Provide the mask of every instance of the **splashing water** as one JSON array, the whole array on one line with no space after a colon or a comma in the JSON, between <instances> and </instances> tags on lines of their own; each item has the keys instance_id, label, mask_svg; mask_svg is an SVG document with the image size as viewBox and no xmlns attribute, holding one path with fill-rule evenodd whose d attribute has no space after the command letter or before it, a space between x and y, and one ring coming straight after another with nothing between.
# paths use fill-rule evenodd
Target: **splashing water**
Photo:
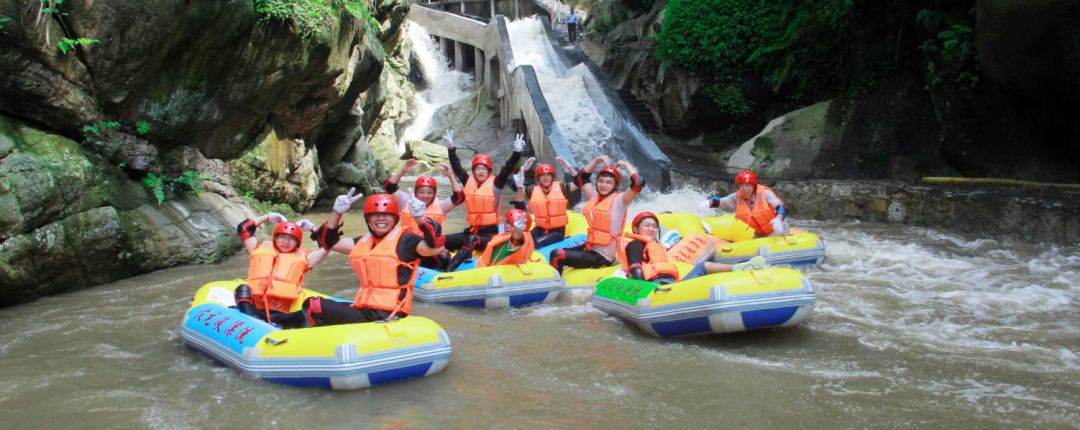
<instances>
[{"instance_id":1,"label":"splashing water","mask_svg":"<svg viewBox=\"0 0 1080 430\"><path fill-rule=\"evenodd\" d=\"M530 65L535 68L540 86L553 115L575 158L579 167L601 154L607 154L614 160L625 158L614 136L587 92L584 79L580 74L587 73L582 64L567 71L554 52L546 36L539 18L529 17L508 23L508 30L517 65Z\"/></svg>"},{"instance_id":2,"label":"splashing water","mask_svg":"<svg viewBox=\"0 0 1080 430\"><path fill-rule=\"evenodd\" d=\"M427 133L434 114L438 108L452 103L468 95L472 79L471 75L450 69L448 60L433 37L422 26L409 24L407 34L412 44L414 55L420 65L426 88L416 93L412 104L415 110L414 120L403 132L399 140L399 151L403 151L406 141L422 139Z\"/></svg>"}]
</instances>

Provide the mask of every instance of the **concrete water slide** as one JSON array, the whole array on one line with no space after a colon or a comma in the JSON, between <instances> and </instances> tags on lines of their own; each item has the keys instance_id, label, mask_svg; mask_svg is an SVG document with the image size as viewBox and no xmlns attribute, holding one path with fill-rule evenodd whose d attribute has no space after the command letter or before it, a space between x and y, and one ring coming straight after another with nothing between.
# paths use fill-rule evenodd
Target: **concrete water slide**
<instances>
[{"instance_id":1,"label":"concrete water slide","mask_svg":"<svg viewBox=\"0 0 1080 430\"><path fill-rule=\"evenodd\" d=\"M435 9L422 3L412 5L409 18L412 22L423 27L432 35L439 38L444 52L451 53L454 65L459 71L472 72L477 85L488 85L491 94L499 103L500 126L505 128L513 126L515 119L522 122L536 156L541 162L554 163L556 157L573 160L570 143L560 130L543 94L534 69L529 65L518 66L515 62L504 15L495 15L494 19L472 16L466 16ZM584 77L586 89L621 149L654 189L667 190L671 185L671 161L641 129L600 69L586 60L587 72ZM568 67L573 66L552 38L550 26L546 19L544 24L552 52ZM544 7L543 3L528 1L534 6ZM432 3L442 9L446 4Z\"/></svg>"}]
</instances>

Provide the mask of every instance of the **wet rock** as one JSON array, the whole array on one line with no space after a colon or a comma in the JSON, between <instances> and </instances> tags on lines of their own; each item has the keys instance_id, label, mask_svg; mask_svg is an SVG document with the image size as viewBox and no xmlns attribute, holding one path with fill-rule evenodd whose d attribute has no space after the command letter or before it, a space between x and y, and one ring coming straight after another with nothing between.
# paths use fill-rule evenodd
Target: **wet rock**
<instances>
[{"instance_id":1,"label":"wet rock","mask_svg":"<svg viewBox=\"0 0 1080 430\"><path fill-rule=\"evenodd\" d=\"M315 151L307 147L302 140L281 138L275 130L269 130L257 144L239 157L227 163L233 187L244 192L251 191L256 199L269 200L279 203L285 203L300 211L311 207L319 193L319 177Z\"/></svg>"}]
</instances>

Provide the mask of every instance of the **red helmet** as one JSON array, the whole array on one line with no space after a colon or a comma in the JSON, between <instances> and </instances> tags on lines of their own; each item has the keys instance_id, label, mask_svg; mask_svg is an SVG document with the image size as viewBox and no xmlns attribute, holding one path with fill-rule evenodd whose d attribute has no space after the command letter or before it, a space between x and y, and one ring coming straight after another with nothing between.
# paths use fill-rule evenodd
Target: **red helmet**
<instances>
[{"instance_id":1,"label":"red helmet","mask_svg":"<svg viewBox=\"0 0 1080 430\"><path fill-rule=\"evenodd\" d=\"M426 175L418 177L415 183L414 193L421 187L431 187L436 192L438 188L436 180L432 177Z\"/></svg>"},{"instance_id":2,"label":"red helmet","mask_svg":"<svg viewBox=\"0 0 1080 430\"><path fill-rule=\"evenodd\" d=\"M555 175L555 170L553 166L549 164L539 164L535 170L535 175L538 179L541 175L548 174Z\"/></svg>"},{"instance_id":3,"label":"red helmet","mask_svg":"<svg viewBox=\"0 0 1080 430\"><path fill-rule=\"evenodd\" d=\"M379 194L373 194L366 199L364 206L364 213L365 217L372 214L385 213L394 215L396 220L400 215L400 210L396 199L390 194L381 193Z\"/></svg>"},{"instance_id":4,"label":"red helmet","mask_svg":"<svg viewBox=\"0 0 1080 430\"><path fill-rule=\"evenodd\" d=\"M615 181L615 187L617 190L621 182L621 175L615 166L607 166L602 168L598 172L598 176L607 174L613 176Z\"/></svg>"},{"instance_id":5,"label":"red helmet","mask_svg":"<svg viewBox=\"0 0 1080 430\"><path fill-rule=\"evenodd\" d=\"M637 228L640 222L647 218L651 218L655 220L659 224L658 217L654 213L646 211L640 213L634 217L631 224L632 228Z\"/></svg>"},{"instance_id":6,"label":"red helmet","mask_svg":"<svg viewBox=\"0 0 1080 430\"><path fill-rule=\"evenodd\" d=\"M491 160L487 155L482 154L478 154L473 157L471 165L471 169L473 169L478 165L485 165L490 171L493 167L493 164Z\"/></svg>"},{"instance_id":7,"label":"red helmet","mask_svg":"<svg viewBox=\"0 0 1080 430\"><path fill-rule=\"evenodd\" d=\"M518 220L524 218L526 222L526 227L523 232L527 232L531 230L532 220L528 213L522 210L518 209L513 209L505 212L505 219L506 223L511 225Z\"/></svg>"},{"instance_id":8,"label":"red helmet","mask_svg":"<svg viewBox=\"0 0 1080 430\"><path fill-rule=\"evenodd\" d=\"M295 238L298 244L302 242L302 231L300 227L296 224L291 222L282 222L276 226L273 233L273 237L276 238L278 235L283 234L288 235ZM275 247L277 246L275 243Z\"/></svg>"},{"instance_id":9,"label":"red helmet","mask_svg":"<svg viewBox=\"0 0 1080 430\"><path fill-rule=\"evenodd\" d=\"M735 179L735 184L737 185L748 184L757 185L758 183L757 177L755 173L751 171L748 170L738 173Z\"/></svg>"}]
</instances>

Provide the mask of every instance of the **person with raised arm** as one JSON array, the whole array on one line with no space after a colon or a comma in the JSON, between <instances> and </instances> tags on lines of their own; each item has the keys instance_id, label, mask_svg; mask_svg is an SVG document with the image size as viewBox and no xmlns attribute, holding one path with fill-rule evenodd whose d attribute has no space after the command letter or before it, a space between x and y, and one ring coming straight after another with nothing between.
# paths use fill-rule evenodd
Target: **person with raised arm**
<instances>
[{"instance_id":1,"label":"person with raised arm","mask_svg":"<svg viewBox=\"0 0 1080 430\"><path fill-rule=\"evenodd\" d=\"M361 196L351 189L349 194L337 196L334 206L334 213L322 226L313 232L312 237L323 249L347 254L349 262L359 280L359 288L351 304L312 296L304 301L301 313L310 326L368 322L408 316L411 311L413 287L420 258L438 255L442 251L445 240L438 223L424 216L425 204L415 198L410 206L410 215L416 222L420 234L403 232L398 224L401 213L395 198L389 194L375 194L368 197L364 204L364 216L369 232L362 237L342 238L340 234L340 219Z\"/></svg>"},{"instance_id":2,"label":"person with raised arm","mask_svg":"<svg viewBox=\"0 0 1080 430\"><path fill-rule=\"evenodd\" d=\"M646 181L637 172L636 167L623 159L612 165L609 157L602 155L593 160L579 172L576 182L583 192L587 202L582 210L588 224L586 243L577 247L552 250L548 260L560 273L565 267L584 268L598 268L612 265L616 258L617 249L621 246L621 235L628 206L643 189ZM619 171L620 166L630 174L631 187L622 193L618 191L622 176ZM599 169L595 185L591 183L590 177L594 169L601 164L608 165Z\"/></svg>"},{"instance_id":3,"label":"person with raised arm","mask_svg":"<svg viewBox=\"0 0 1080 430\"><path fill-rule=\"evenodd\" d=\"M321 248L310 252L300 246L302 239L302 231L312 231L313 224L305 219L293 224L279 213L273 212L251 219L246 219L237 225L237 232L249 254L249 262L247 282L237 287L234 292L237 308L242 312L265 321L288 326L300 325L302 320L290 319L287 315L296 300L303 295L304 274L322 261L328 252ZM266 222L276 224L271 240L260 242L255 236L256 228Z\"/></svg>"},{"instance_id":4,"label":"person with raised arm","mask_svg":"<svg viewBox=\"0 0 1080 430\"><path fill-rule=\"evenodd\" d=\"M516 199L511 203L518 209L527 210L533 214L536 226L529 232L536 247L543 247L563 240L566 236L566 226L569 220L566 214L568 208L573 206L570 197L578 188L572 179L577 173L563 158L556 158L570 177L570 181L562 182L555 179L555 168L549 164L541 164L536 167L535 174L536 182L531 188L524 186L525 180L525 173L535 161L535 157L530 157L523 165L519 171L514 177L514 183L518 185L516 193Z\"/></svg>"},{"instance_id":5,"label":"person with raised arm","mask_svg":"<svg viewBox=\"0 0 1080 430\"><path fill-rule=\"evenodd\" d=\"M478 154L473 157L471 164L471 174L462 168L455 149L452 129L444 135L444 143L448 149L449 160L454 173L460 181L465 183L463 191L466 210L466 222L470 225L463 232L446 235L446 249L458 252L446 269L450 272L471 256L473 251L482 251L490 238L497 234L501 211L501 192L506 185L524 149L525 142L523 134L517 134L513 143L513 152L496 177L490 176L494 165L488 155Z\"/></svg>"},{"instance_id":6,"label":"person with raised arm","mask_svg":"<svg viewBox=\"0 0 1080 430\"><path fill-rule=\"evenodd\" d=\"M464 202L463 188L448 164L440 162L439 166L450 181L452 193L450 197L439 199L437 195L438 185L434 177L424 175L417 177L412 192L402 191L399 187L399 183L402 177L413 170L418 163L415 159L408 159L400 170L385 181L383 185L385 192L394 195L398 202L399 207L404 208L400 216L402 230L406 232L419 233L418 227L408 211L414 198L425 204L424 216L430 218L442 226L445 222L447 213ZM446 268L450 261L450 252L445 250L436 257L421 257L421 265L425 267L442 270Z\"/></svg>"}]
</instances>

